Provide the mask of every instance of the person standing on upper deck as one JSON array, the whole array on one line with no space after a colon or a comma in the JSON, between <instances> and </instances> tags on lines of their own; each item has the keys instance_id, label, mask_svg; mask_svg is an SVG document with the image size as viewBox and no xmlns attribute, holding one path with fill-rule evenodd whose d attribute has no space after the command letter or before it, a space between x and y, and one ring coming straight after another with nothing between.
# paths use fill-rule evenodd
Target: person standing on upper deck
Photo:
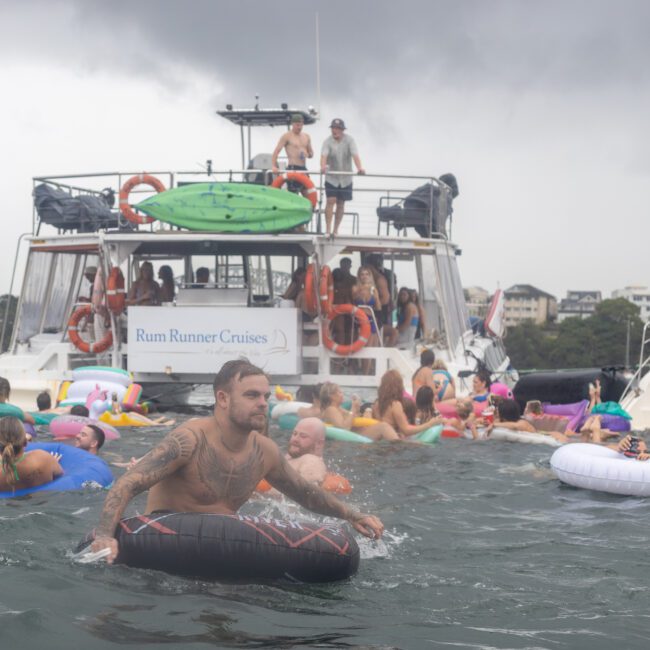
<instances>
[{"instance_id":1,"label":"person standing on upper deck","mask_svg":"<svg viewBox=\"0 0 650 650\"><path fill-rule=\"evenodd\" d=\"M333 134L324 141L321 153L321 172L326 173L325 184L326 197L327 197L325 214L327 234L337 235L340 224L343 218L345 207L345 202L352 199L352 177L348 175L331 174L326 172L353 172L352 165L353 160L359 174L365 174L354 139L343 132L346 128L343 120L337 118L332 120L330 127ZM332 222L336 205L336 214L332 231Z\"/></svg>"},{"instance_id":2,"label":"person standing on upper deck","mask_svg":"<svg viewBox=\"0 0 650 650\"><path fill-rule=\"evenodd\" d=\"M298 171L307 171L306 159L314 156L310 136L302 131L304 124L304 119L303 115L299 113L294 113L291 118L291 129L281 136L275 149L272 155L272 170L275 174L279 173L278 162L278 156L284 147L287 157L287 170ZM301 191L301 184L288 182L288 190L295 192Z\"/></svg>"}]
</instances>

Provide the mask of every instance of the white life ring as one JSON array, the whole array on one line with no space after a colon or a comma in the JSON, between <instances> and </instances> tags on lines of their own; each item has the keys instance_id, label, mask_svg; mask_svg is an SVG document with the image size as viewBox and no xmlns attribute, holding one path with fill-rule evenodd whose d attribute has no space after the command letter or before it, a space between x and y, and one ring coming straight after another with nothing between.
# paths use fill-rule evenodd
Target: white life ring
<instances>
[{"instance_id":1,"label":"white life ring","mask_svg":"<svg viewBox=\"0 0 650 650\"><path fill-rule=\"evenodd\" d=\"M604 446L587 443L571 443L563 446L554 452L550 461L552 471L563 482L576 487L623 495L650 497L650 461L641 461L628 457Z\"/></svg>"},{"instance_id":2,"label":"white life ring","mask_svg":"<svg viewBox=\"0 0 650 650\"><path fill-rule=\"evenodd\" d=\"M282 415L289 414L296 414L299 409L311 407L313 405L305 402L291 401L281 401L274 405L270 415L273 420L278 420Z\"/></svg>"}]
</instances>

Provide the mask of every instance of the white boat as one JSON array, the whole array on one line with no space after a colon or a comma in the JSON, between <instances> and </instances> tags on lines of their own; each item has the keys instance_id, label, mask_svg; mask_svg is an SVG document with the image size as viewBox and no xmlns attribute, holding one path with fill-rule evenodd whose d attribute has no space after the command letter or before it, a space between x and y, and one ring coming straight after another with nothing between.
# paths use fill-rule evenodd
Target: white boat
<instances>
[{"instance_id":1,"label":"white boat","mask_svg":"<svg viewBox=\"0 0 650 650\"><path fill-rule=\"evenodd\" d=\"M638 367L628 383L620 400L621 405L632 417L632 422L634 430L650 429L650 321L646 321L643 329Z\"/></svg>"},{"instance_id":2,"label":"white boat","mask_svg":"<svg viewBox=\"0 0 650 650\"><path fill-rule=\"evenodd\" d=\"M457 379L459 394L469 392L470 374L484 363L498 380L513 384L516 379L500 337L470 328L457 262L460 248L451 241L451 189L434 176L355 176L355 199L347 205L356 210L344 217L342 234L333 238L322 233L321 222L324 210L323 179L314 174L320 198L307 232L274 234L230 234L188 231L157 222L133 226L114 208L104 225L95 229L78 223L65 229L46 224L35 209L32 233L20 241L15 260L27 257L9 350L0 356L0 375L11 381L13 402L32 409L35 395L45 388L55 392L59 382L70 379L75 366L106 365L131 371L135 381L167 403L185 397L193 385L210 383L223 362L243 355L266 370L281 386L296 386L331 380L346 388L375 388L387 368L398 368L408 389L423 347L431 347ZM316 320L303 322L300 311L280 298L294 269L313 263L317 279L325 265L336 269L342 256L351 257L355 270L369 253L379 254L400 284L417 289L427 320L427 331L405 349L394 347L363 347L353 355L342 355L323 344L327 318L320 305ZM92 288L83 276L88 265L101 268L106 279L113 268L121 269L129 290L143 261L173 266L178 286L174 302L154 307L132 306L123 314L110 314L111 347L100 353L84 352L70 342L69 320L79 306L79 296L89 296ZM110 197L134 174L125 172L34 178L34 184L64 191L72 197ZM149 171L168 188L199 181L260 181L269 173L266 168L213 170L209 163L206 172ZM288 124L293 109L225 111L224 116L242 127L242 146L251 126ZM411 221L403 200L424 185L434 198L426 209L424 237L405 225ZM203 289L191 287L198 266L209 267L213 280ZM377 207L389 208L379 220ZM372 364L357 364L357 359L375 360Z\"/></svg>"}]
</instances>

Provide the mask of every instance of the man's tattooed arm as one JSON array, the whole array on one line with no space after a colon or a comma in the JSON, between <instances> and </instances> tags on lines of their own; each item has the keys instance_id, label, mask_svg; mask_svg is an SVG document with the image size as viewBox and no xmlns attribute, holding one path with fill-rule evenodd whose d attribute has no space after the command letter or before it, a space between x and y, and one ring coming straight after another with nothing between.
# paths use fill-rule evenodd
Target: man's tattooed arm
<instances>
[{"instance_id":1,"label":"man's tattooed arm","mask_svg":"<svg viewBox=\"0 0 650 650\"><path fill-rule=\"evenodd\" d=\"M172 432L159 444L144 456L136 465L117 480L106 497L95 537L114 537L115 529L126 507L132 498L151 487L180 468L190 459L197 445L197 435L189 429L180 429Z\"/></svg>"}]
</instances>

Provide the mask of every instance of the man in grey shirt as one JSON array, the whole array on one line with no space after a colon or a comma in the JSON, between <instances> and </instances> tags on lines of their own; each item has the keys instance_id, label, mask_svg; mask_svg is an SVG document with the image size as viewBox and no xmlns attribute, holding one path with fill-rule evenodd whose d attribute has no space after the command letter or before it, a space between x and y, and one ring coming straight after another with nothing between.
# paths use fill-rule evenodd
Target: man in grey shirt
<instances>
[{"instance_id":1,"label":"man in grey shirt","mask_svg":"<svg viewBox=\"0 0 650 650\"><path fill-rule=\"evenodd\" d=\"M365 174L354 139L348 135L344 134L345 126L343 120L337 118L332 120L330 127L332 135L325 140L322 146L321 159L321 172L325 174L326 207L325 214L327 234L337 235L340 224L343 218L345 207L345 202L352 199L352 177L347 175L332 174L326 172L352 172L352 162L353 160L359 174ZM332 228L332 221L336 205L336 213L333 231Z\"/></svg>"}]
</instances>

